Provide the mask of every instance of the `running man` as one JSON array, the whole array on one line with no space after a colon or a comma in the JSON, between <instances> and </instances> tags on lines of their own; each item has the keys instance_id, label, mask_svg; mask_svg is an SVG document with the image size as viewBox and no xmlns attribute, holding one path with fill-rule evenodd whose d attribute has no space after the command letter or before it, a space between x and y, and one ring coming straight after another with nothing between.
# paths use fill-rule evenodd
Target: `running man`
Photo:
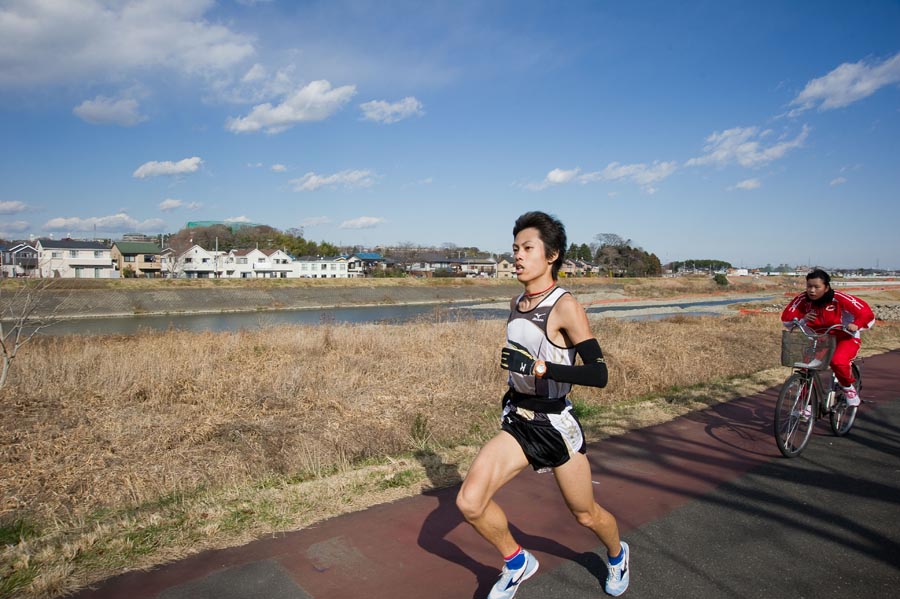
<instances>
[{"instance_id":1,"label":"running man","mask_svg":"<svg viewBox=\"0 0 900 599\"><path fill-rule=\"evenodd\" d=\"M566 397L573 383L604 388L609 377L600 346L592 332L584 309L572 295L556 284L567 245L565 228L559 220L542 212L529 212L516 219L513 248L517 278L524 286L524 292L511 300L506 344L501 353L501 367L509 371L509 388L503 399L501 431L480 450L457 495L457 505L464 517L482 537L495 546L505 561L501 574L487 599L512 599L521 584L538 570L538 560L513 539L505 514L493 498L496 492L530 464L535 470L552 469L563 497L579 524L593 531L607 549L608 570L604 590L614 597L623 594L629 585L629 546L620 540L616 519L596 503L582 428ZM576 354L581 358L582 365L575 365Z\"/></svg>"}]
</instances>

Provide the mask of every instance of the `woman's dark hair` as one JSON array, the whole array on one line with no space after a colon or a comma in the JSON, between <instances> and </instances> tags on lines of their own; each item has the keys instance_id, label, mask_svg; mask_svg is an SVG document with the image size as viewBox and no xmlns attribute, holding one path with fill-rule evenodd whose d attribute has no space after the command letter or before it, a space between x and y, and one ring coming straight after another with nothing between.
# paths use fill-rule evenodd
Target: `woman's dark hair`
<instances>
[{"instance_id":1,"label":"woman's dark hair","mask_svg":"<svg viewBox=\"0 0 900 599\"><path fill-rule=\"evenodd\" d=\"M830 275L826 271L817 268L812 271L806 275L806 280L808 281L812 279L821 279L825 284L825 285L830 287Z\"/></svg>"},{"instance_id":2,"label":"woman's dark hair","mask_svg":"<svg viewBox=\"0 0 900 599\"><path fill-rule=\"evenodd\" d=\"M513 231L514 237L523 230L529 228L536 228L545 247L545 256L549 259L555 251L558 255L551 267L552 277L555 281L558 277L558 273L564 261L567 245L565 228L562 222L556 218L543 212L533 210L522 215L516 220Z\"/></svg>"}]
</instances>

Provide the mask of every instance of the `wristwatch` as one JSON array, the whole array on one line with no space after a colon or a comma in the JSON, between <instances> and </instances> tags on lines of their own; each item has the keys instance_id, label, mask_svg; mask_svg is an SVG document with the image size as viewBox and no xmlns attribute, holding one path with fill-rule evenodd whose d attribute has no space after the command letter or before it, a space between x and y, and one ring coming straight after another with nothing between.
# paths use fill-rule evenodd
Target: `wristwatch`
<instances>
[{"instance_id":1,"label":"wristwatch","mask_svg":"<svg viewBox=\"0 0 900 599\"><path fill-rule=\"evenodd\" d=\"M545 361L541 360L536 360L533 369L533 373L535 377L539 378L543 378L547 371L547 366Z\"/></svg>"}]
</instances>

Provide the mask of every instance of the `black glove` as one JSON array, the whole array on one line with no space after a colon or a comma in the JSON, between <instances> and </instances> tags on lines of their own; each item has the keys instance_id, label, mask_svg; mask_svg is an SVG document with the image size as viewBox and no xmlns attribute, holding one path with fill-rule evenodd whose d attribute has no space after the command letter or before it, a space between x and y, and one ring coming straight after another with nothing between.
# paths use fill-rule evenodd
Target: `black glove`
<instances>
[{"instance_id":1,"label":"black glove","mask_svg":"<svg viewBox=\"0 0 900 599\"><path fill-rule=\"evenodd\" d=\"M508 346L504 347L501 352L501 368L527 376L532 375L535 358L528 351L525 347L515 342L509 341L512 347Z\"/></svg>"}]
</instances>

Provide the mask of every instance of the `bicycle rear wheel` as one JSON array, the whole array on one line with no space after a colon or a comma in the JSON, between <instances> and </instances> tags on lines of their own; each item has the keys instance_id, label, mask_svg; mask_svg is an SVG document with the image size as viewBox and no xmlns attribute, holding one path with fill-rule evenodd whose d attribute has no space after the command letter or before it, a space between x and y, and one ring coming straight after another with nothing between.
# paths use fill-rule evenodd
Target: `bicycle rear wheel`
<instances>
[{"instance_id":1,"label":"bicycle rear wheel","mask_svg":"<svg viewBox=\"0 0 900 599\"><path fill-rule=\"evenodd\" d=\"M844 397L842 395L841 398L830 414L830 423L833 434L837 436L844 436L849 432L853 425L857 414L858 406L848 406ZM855 381L854 386L859 394L862 384L860 370L856 364L852 364L852 370Z\"/></svg>"},{"instance_id":2,"label":"bicycle rear wheel","mask_svg":"<svg viewBox=\"0 0 900 599\"><path fill-rule=\"evenodd\" d=\"M792 458L800 455L808 443L814 424L817 412L816 400L813 391L812 380L798 373L794 373L787 379L782 388L775 406L774 434L778 448L785 457Z\"/></svg>"}]
</instances>

